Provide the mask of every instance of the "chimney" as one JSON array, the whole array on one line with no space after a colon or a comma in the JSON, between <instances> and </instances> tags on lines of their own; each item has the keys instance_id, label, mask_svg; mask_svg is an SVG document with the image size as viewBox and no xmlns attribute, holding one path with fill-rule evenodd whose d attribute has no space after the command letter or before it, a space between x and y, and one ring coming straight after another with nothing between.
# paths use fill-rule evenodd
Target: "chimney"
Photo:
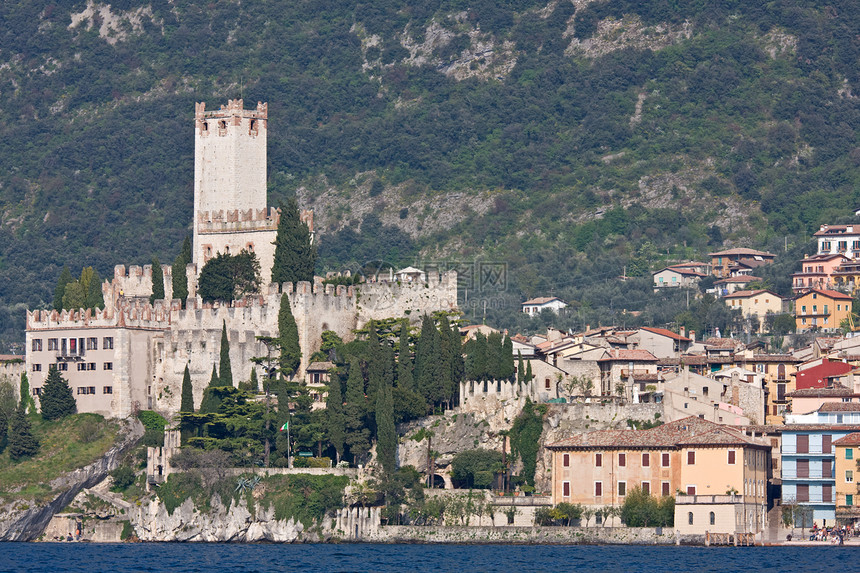
<instances>
[{"instance_id":1,"label":"chimney","mask_svg":"<svg viewBox=\"0 0 860 573\"><path fill-rule=\"evenodd\" d=\"M696 339L696 332L693 330L691 330L689 334L689 337L693 343Z\"/></svg>"},{"instance_id":2,"label":"chimney","mask_svg":"<svg viewBox=\"0 0 860 573\"><path fill-rule=\"evenodd\" d=\"M686 335L686 331L685 326L682 325L680 328L680 335L681 337L685 337Z\"/></svg>"}]
</instances>

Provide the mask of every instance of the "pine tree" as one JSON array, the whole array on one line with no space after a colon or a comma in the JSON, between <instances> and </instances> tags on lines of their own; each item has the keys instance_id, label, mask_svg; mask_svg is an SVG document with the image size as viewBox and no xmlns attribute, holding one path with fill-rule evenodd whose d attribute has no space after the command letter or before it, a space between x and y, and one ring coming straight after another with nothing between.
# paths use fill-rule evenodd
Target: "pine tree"
<instances>
[{"instance_id":1,"label":"pine tree","mask_svg":"<svg viewBox=\"0 0 860 573\"><path fill-rule=\"evenodd\" d=\"M190 237L186 236L181 250L175 259L172 265L172 284L173 292L172 299L181 299L183 308L185 308L189 293L188 288L187 266L192 260Z\"/></svg>"},{"instance_id":2,"label":"pine tree","mask_svg":"<svg viewBox=\"0 0 860 573\"><path fill-rule=\"evenodd\" d=\"M350 362L346 393L346 403L344 410L345 441L348 446L355 462L364 458L368 452L370 445L369 438L370 434L364 421L367 408L363 376L358 358L352 358Z\"/></svg>"},{"instance_id":3,"label":"pine tree","mask_svg":"<svg viewBox=\"0 0 860 573\"><path fill-rule=\"evenodd\" d=\"M63 298L65 294L66 286L74 280L68 267L64 266L58 279L58 281L54 291L53 300L53 308L58 311L62 311L64 309Z\"/></svg>"},{"instance_id":4,"label":"pine tree","mask_svg":"<svg viewBox=\"0 0 860 573\"><path fill-rule=\"evenodd\" d=\"M39 449L39 441L33 436L30 422L26 414L22 408L17 408L13 415L9 436L9 456L15 461L35 455Z\"/></svg>"},{"instance_id":5,"label":"pine tree","mask_svg":"<svg viewBox=\"0 0 860 573\"><path fill-rule=\"evenodd\" d=\"M307 225L301 221L299 212L298 203L295 197L290 197L287 202L280 205L280 216L276 235L274 261L272 269L272 282L279 285L288 282L296 283L300 281L313 281L316 258L316 249L311 243L310 232Z\"/></svg>"},{"instance_id":6,"label":"pine tree","mask_svg":"<svg viewBox=\"0 0 860 573\"><path fill-rule=\"evenodd\" d=\"M194 405L193 390L189 367L187 363L186 365L183 377L181 399L180 412L185 412L194 413Z\"/></svg>"},{"instance_id":7,"label":"pine tree","mask_svg":"<svg viewBox=\"0 0 860 573\"><path fill-rule=\"evenodd\" d=\"M76 402L71 389L66 381L55 366L51 366L40 396L41 413L44 419L49 420L57 420L76 413L77 411Z\"/></svg>"},{"instance_id":8,"label":"pine tree","mask_svg":"<svg viewBox=\"0 0 860 573\"><path fill-rule=\"evenodd\" d=\"M377 457L386 473L390 475L394 472L396 464L396 452L397 440L394 422L394 415L391 385L383 379L377 393L375 416L377 431Z\"/></svg>"},{"instance_id":9,"label":"pine tree","mask_svg":"<svg viewBox=\"0 0 860 573\"><path fill-rule=\"evenodd\" d=\"M344 451L345 422L342 389L341 380L339 374L332 374L328 390L326 401L326 419L329 441L335 449L338 462L342 458Z\"/></svg>"},{"instance_id":10,"label":"pine tree","mask_svg":"<svg viewBox=\"0 0 860 573\"><path fill-rule=\"evenodd\" d=\"M371 320L368 327L369 331L366 355L367 359L367 367L368 379L366 395L369 403L374 405L376 401L376 394L383 380L385 366L384 362L383 349L377 334L375 322Z\"/></svg>"},{"instance_id":11,"label":"pine tree","mask_svg":"<svg viewBox=\"0 0 860 573\"><path fill-rule=\"evenodd\" d=\"M284 293L281 298L278 320L280 352L279 364L282 374L288 377L292 377L299 368L301 361L301 351L297 326L295 319L292 313L288 295Z\"/></svg>"},{"instance_id":12,"label":"pine tree","mask_svg":"<svg viewBox=\"0 0 860 573\"><path fill-rule=\"evenodd\" d=\"M163 270L162 270L159 259L155 256L152 257L152 270L151 274L152 286L152 293L150 297L150 304L157 300L161 300L165 299Z\"/></svg>"},{"instance_id":13,"label":"pine tree","mask_svg":"<svg viewBox=\"0 0 860 573\"><path fill-rule=\"evenodd\" d=\"M102 288L102 282L99 274L97 270L94 269L88 285L86 298L85 307L89 309L104 309L105 306Z\"/></svg>"},{"instance_id":14,"label":"pine tree","mask_svg":"<svg viewBox=\"0 0 860 573\"><path fill-rule=\"evenodd\" d=\"M220 386L233 386L232 371L229 353L229 342L226 329L226 322L224 319L222 326L222 331L220 351L220 361L219 365L220 371Z\"/></svg>"},{"instance_id":15,"label":"pine tree","mask_svg":"<svg viewBox=\"0 0 860 573\"><path fill-rule=\"evenodd\" d=\"M221 403L220 397L212 390L220 386L220 379L215 365L214 363L212 373L208 387L204 391L199 410L200 413L217 413Z\"/></svg>"}]
</instances>

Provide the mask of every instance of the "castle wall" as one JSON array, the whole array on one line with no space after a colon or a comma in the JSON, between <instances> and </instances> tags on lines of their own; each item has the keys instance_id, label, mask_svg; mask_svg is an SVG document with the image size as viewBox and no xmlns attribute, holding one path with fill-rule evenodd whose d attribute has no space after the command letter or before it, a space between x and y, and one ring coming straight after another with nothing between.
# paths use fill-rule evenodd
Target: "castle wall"
<instances>
[{"instance_id":1,"label":"castle wall","mask_svg":"<svg viewBox=\"0 0 860 573\"><path fill-rule=\"evenodd\" d=\"M455 310L457 306L457 272L449 271L440 276L439 273L427 273L427 282L379 282L362 284L357 305L359 323L364 324L373 319L408 316L413 323L420 322L422 314L440 310Z\"/></svg>"}]
</instances>

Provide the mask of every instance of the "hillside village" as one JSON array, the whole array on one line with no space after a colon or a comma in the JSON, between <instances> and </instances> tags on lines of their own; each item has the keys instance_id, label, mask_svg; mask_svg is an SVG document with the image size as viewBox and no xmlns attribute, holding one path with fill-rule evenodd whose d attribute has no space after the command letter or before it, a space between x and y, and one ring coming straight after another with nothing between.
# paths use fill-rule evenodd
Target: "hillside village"
<instances>
[{"instance_id":1,"label":"hillside village","mask_svg":"<svg viewBox=\"0 0 860 573\"><path fill-rule=\"evenodd\" d=\"M136 508L125 498L90 485L85 493L123 510L138 539L230 539L200 526L201 505L186 507L180 524L165 501L180 477L217 466L221 480L264 479L303 475L350 480L341 505L325 505L333 537L384 540L386 527L460 523L464 526L599 525L607 529L665 525L673 534L735 544L777 540L794 529L856 525L854 450L860 443L860 337L854 337L853 292L860 273L860 226L823 226L817 234L818 251L803 258L802 271L791 276L795 297L786 300L767 288L755 272L775 259L774 254L741 247L709 253L710 261L673 264L653 273L654 289L689 289L691 298L712 294L742 318L737 338L656 327L592 326L578 333L556 329L529 335L497 330L486 324L460 324L457 273L430 268L377 269L360 277L341 275L275 281L281 223L291 216L303 225L307 246L313 243L313 212L268 208L266 189L267 104L246 111L240 99L217 110L195 106L195 207L190 259L173 265L117 266L112 278L99 283L101 304L90 308L33 309L27 312L26 356L2 356L4 378L27 381L19 409L39 410L52 376L70 389L76 412L112 419L162 419L160 430L147 426L147 454ZM210 262L242 253L257 260L264 286L241 297L207 300L204 269ZM565 312L566 302L547 295L521 303L528 315ZM302 529L285 531L273 518L241 538L287 540ZM80 518L71 513L48 526L61 531ZM632 498L647 508L632 518ZM290 354L287 332L293 333L297 350Z\"/></svg>"}]
</instances>

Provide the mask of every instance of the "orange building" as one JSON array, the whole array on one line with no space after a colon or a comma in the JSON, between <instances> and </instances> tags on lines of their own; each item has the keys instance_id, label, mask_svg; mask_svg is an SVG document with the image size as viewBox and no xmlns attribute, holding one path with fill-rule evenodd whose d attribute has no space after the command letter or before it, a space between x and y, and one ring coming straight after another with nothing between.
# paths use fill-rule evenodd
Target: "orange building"
<instances>
[{"instance_id":1,"label":"orange building","mask_svg":"<svg viewBox=\"0 0 860 573\"><path fill-rule=\"evenodd\" d=\"M752 519L760 525L764 523L767 503L767 489L771 447L735 429L694 417L690 417L647 430L610 430L583 433L546 446L552 453L552 500L554 504L565 502L587 506L621 506L628 492L637 487L657 496L681 494L692 495L722 495L733 493L744 497L744 502L758 508Z\"/></svg>"},{"instance_id":2,"label":"orange building","mask_svg":"<svg viewBox=\"0 0 860 573\"><path fill-rule=\"evenodd\" d=\"M821 289L812 289L797 297L795 302L796 330L799 332L817 327L823 330L838 330L843 320L847 319L851 311L852 296L837 291Z\"/></svg>"}]
</instances>

